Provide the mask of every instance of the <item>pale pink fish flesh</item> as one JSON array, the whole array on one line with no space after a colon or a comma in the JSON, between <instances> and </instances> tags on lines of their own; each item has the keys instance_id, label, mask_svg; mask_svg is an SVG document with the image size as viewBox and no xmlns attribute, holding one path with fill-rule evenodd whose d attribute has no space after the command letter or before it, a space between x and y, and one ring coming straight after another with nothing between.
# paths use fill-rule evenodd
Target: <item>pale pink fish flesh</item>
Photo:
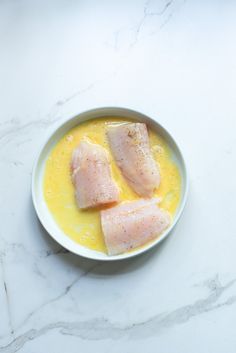
<instances>
[{"instance_id":1,"label":"pale pink fish flesh","mask_svg":"<svg viewBox=\"0 0 236 353\"><path fill-rule=\"evenodd\" d=\"M76 200L79 208L84 208L95 207L101 205L110 204L119 201L119 190L116 184L112 179L108 155L104 148L96 144L85 141L81 141L77 148L73 152L71 165L72 173L72 178L75 188Z\"/></svg>"},{"instance_id":2,"label":"pale pink fish flesh","mask_svg":"<svg viewBox=\"0 0 236 353\"><path fill-rule=\"evenodd\" d=\"M155 239L170 225L171 219L169 213L159 208L157 204L160 200L155 198L148 200L142 200L127 202L101 211L101 222L106 246L109 255L115 255L123 253L143 245L150 241Z\"/></svg>"},{"instance_id":3,"label":"pale pink fish flesh","mask_svg":"<svg viewBox=\"0 0 236 353\"><path fill-rule=\"evenodd\" d=\"M146 124L140 123L128 123L109 127L108 134L109 143L116 162L128 183L137 194L143 197L152 197L154 190L160 185L160 173L159 168L152 155L149 144L149 138Z\"/></svg>"}]
</instances>

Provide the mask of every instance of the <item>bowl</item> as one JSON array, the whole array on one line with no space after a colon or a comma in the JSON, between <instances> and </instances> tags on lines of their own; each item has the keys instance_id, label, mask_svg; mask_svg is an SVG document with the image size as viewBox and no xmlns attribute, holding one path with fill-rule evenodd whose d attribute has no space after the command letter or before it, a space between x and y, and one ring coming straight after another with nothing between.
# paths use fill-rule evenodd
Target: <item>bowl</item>
<instances>
[{"instance_id":1,"label":"bowl","mask_svg":"<svg viewBox=\"0 0 236 353\"><path fill-rule=\"evenodd\" d=\"M42 148L35 163L32 176L32 197L34 206L38 217L43 226L55 241L68 250L73 253L90 259L106 261L119 260L130 258L146 252L157 245L167 237L175 226L179 219L183 211L186 201L188 186L188 181L185 163L181 151L172 137L155 119L144 114L127 108L111 107L106 107L89 110L81 113L69 119L54 130L44 143ZM92 119L106 116L119 117L124 117L137 122L141 122L145 123L161 136L165 140L169 147L174 161L178 167L181 177L181 193L180 200L177 211L175 213L171 226L155 240L133 251L118 255L110 256L104 253L87 248L77 243L68 237L59 227L55 221L45 202L43 192L43 181L45 165L47 159L52 149L63 136L71 129L81 123Z\"/></svg>"}]
</instances>

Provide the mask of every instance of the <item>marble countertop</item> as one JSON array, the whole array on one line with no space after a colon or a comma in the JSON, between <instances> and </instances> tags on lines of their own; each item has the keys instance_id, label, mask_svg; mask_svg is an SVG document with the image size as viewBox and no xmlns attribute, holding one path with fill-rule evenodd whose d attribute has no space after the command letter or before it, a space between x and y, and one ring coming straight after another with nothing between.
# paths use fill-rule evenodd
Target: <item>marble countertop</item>
<instances>
[{"instance_id":1,"label":"marble countertop","mask_svg":"<svg viewBox=\"0 0 236 353\"><path fill-rule=\"evenodd\" d=\"M236 107L235 103L236 81L236 40L235 1L152 0L120 1L96 0L80 1L73 0L29 1L2 0L0 4L0 167L0 353L78 352L119 353L200 353L236 353L235 321L236 317L236 234L235 214L236 172ZM179 143L186 159L190 178L190 192L184 215L172 235L158 247L143 255L128 261L111 263L94 262L70 254L51 239L38 222L31 202L31 175L33 163L46 134L69 117L81 111L98 106L122 106L139 110L154 117L170 131Z\"/></svg>"}]
</instances>

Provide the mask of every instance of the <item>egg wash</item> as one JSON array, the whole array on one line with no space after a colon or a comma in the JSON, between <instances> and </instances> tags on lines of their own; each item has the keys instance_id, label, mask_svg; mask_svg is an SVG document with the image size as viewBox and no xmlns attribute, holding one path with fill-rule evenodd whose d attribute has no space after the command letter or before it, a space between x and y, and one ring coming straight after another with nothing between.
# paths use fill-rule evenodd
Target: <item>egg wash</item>
<instances>
[{"instance_id":1,"label":"egg wash","mask_svg":"<svg viewBox=\"0 0 236 353\"><path fill-rule=\"evenodd\" d=\"M122 175L112 155L106 134L108 127L115 124L119 124L131 122L131 120L120 118L111 118L107 117L87 121L78 125L65 134L52 150L46 162L44 175L43 186L44 197L48 208L52 214L56 222L66 235L77 243L91 249L103 252L107 252L106 251L100 220L100 215L99 211L103 206L93 209L82 210L78 208L75 198L75 190L71 178L71 171L70 164L73 151L78 145L81 140L86 140L103 146L107 151L109 155L112 176L120 190L120 201L129 201L141 199L132 189L131 189ZM167 211L173 216L177 209L180 200L181 188L181 177L177 166L172 158L170 150L164 139L148 127L150 147L154 158L160 167L161 181L159 188L154 193L153 197L160 197L162 201L159 206Z\"/></svg>"}]
</instances>

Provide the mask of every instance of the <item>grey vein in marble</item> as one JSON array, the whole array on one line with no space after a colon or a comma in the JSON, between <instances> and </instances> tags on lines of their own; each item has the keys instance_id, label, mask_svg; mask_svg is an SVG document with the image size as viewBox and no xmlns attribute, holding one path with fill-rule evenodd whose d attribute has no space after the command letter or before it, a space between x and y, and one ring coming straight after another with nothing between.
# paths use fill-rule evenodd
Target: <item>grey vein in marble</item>
<instances>
[{"instance_id":1,"label":"grey vein in marble","mask_svg":"<svg viewBox=\"0 0 236 353\"><path fill-rule=\"evenodd\" d=\"M0 258L6 256L6 253L15 251L16 250L21 250L25 252L29 255L34 257L45 258L52 256L56 256L58 255L71 253L69 251L60 245L56 244L55 248L52 248L52 247L40 250L33 252L26 248L23 243L15 242L11 242L11 243L7 241L2 237L1 239L4 244L4 250L1 250L0 254Z\"/></svg>"},{"instance_id":2,"label":"grey vein in marble","mask_svg":"<svg viewBox=\"0 0 236 353\"><path fill-rule=\"evenodd\" d=\"M5 294L6 299L7 309L9 324L10 329L11 333L11 335L14 339L14 330L12 322L12 317L11 313L10 300L9 296L8 287L5 274L5 271L3 259L4 254L1 253L0 256L0 263L2 271L2 277Z\"/></svg>"},{"instance_id":3,"label":"grey vein in marble","mask_svg":"<svg viewBox=\"0 0 236 353\"><path fill-rule=\"evenodd\" d=\"M75 92L68 97L57 101L56 105L60 107L61 106L62 106L78 96L91 90L96 84L100 82L100 80L94 81L96 82L91 83L85 87Z\"/></svg>"},{"instance_id":4,"label":"grey vein in marble","mask_svg":"<svg viewBox=\"0 0 236 353\"><path fill-rule=\"evenodd\" d=\"M44 251L40 253L40 257L46 257L44 258L54 255L65 254L70 253L69 250L68 250L61 246L60 245L58 249L49 249Z\"/></svg>"},{"instance_id":5,"label":"grey vein in marble","mask_svg":"<svg viewBox=\"0 0 236 353\"><path fill-rule=\"evenodd\" d=\"M97 263L90 267L85 271L78 276L68 285L66 287L61 293L56 296L45 302L37 308L28 314L24 321L21 324L18 328L19 328L27 322L28 322L29 319L39 311L41 310L50 304L51 304L59 300L67 295L71 290L81 279L85 277L92 271L103 264L104 263Z\"/></svg>"},{"instance_id":6,"label":"grey vein in marble","mask_svg":"<svg viewBox=\"0 0 236 353\"><path fill-rule=\"evenodd\" d=\"M0 137L0 142L4 140L4 145L10 141L12 140L10 139L6 141L5 138L10 137L13 135L18 134L24 131L32 128L45 127L49 126L61 119L61 117L57 117L53 119L51 119L47 117L48 118L43 119L39 119L37 120L31 121L25 124L21 124L19 120L11 119L8 123L9 127L1 130ZM19 142L18 145L19 147Z\"/></svg>"},{"instance_id":7,"label":"grey vein in marble","mask_svg":"<svg viewBox=\"0 0 236 353\"><path fill-rule=\"evenodd\" d=\"M150 0L147 0L144 5L143 12L143 14L141 18L137 23L137 24L131 27L127 28L122 28L114 32L114 44L113 46L116 51L118 48L119 36L120 36L122 32L126 31L129 29L134 32L134 39L130 42L129 46L129 50L136 46L139 40L140 33L141 33L144 26L148 19L154 17L162 17L171 6L173 4L174 0L170 0L166 2L166 3L160 11L149 11L150 4ZM169 21L172 16L173 16L173 12L172 11L160 26L159 29L163 28ZM155 32L153 34L157 32L155 30Z\"/></svg>"},{"instance_id":8,"label":"grey vein in marble","mask_svg":"<svg viewBox=\"0 0 236 353\"><path fill-rule=\"evenodd\" d=\"M12 118L11 120L0 123L0 143L3 139L5 145L12 140L10 139L6 140L7 137L17 134L20 132L33 128L40 127L47 127L53 124L61 119L61 116L58 116L58 114L60 107L67 103L76 97L90 90L100 81L98 80L79 90L70 96L64 99L58 101L52 106L51 111L47 114L46 118L39 119L37 120L31 121L25 124L21 124L20 119L16 118ZM17 147L21 146L20 145L30 141L29 138L28 140L24 140L17 143Z\"/></svg>"},{"instance_id":9,"label":"grey vein in marble","mask_svg":"<svg viewBox=\"0 0 236 353\"><path fill-rule=\"evenodd\" d=\"M60 334L65 335L69 335L77 337L81 339L90 340L120 339L125 336L131 339L140 339L155 335L162 332L164 330L184 323L196 316L227 306L233 305L236 301L236 295L230 297L221 303L217 303L218 300L227 289L233 286L236 281L235 278L223 286L220 281L218 276L213 277L215 278L210 279L205 283L210 291L209 295L205 299L200 299L189 305L186 305L167 313L158 314L150 318L145 321L132 324L122 327L111 322L104 318L97 318L92 320L81 322L63 322L65 321L51 323L39 329L31 329L14 339L12 342L5 346L0 347L0 352L9 353L17 352L28 342L34 340L43 335L53 330L59 330Z\"/></svg>"},{"instance_id":10,"label":"grey vein in marble","mask_svg":"<svg viewBox=\"0 0 236 353\"><path fill-rule=\"evenodd\" d=\"M167 3L166 3L161 11L151 12L148 11L149 7L150 0L148 0L144 6L143 16L137 26L135 30L135 37L134 41L131 45L131 47L137 44L138 38L143 26L145 22L149 17L162 16L171 5L173 2L173 0L167 1Z\"/></svg>"}]
</instances>

